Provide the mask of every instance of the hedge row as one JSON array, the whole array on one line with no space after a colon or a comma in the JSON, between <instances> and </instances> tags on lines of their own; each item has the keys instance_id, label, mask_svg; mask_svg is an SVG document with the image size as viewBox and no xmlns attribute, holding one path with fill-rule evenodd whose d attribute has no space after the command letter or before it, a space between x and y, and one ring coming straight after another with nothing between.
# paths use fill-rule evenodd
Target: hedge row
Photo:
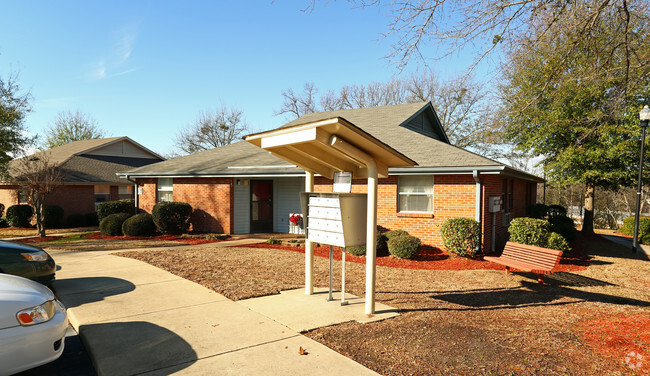
<instances>
[{"instance_id":1,"label":"hedge row","mask_svg":"<svg viewBox=\"0 0 650 376\"><path fill-rule=\"evenodd\" d=\"M188 203L172 202L163 202L155 205L151 214L144 213L133 215L129 212L109 214L101 220L99 225L101 234L107 236L117 236L121 235L136 236L147 236L155 234L156 230L162 233L167 233L180 234L187 231L190 226L189 218L192 212L192 208ZM131 200L119 200L123 202L104 206L101 214L106 214L117 208L126 208L124 201L129 201L134 202Z\"/></svg>"}]
</instances>

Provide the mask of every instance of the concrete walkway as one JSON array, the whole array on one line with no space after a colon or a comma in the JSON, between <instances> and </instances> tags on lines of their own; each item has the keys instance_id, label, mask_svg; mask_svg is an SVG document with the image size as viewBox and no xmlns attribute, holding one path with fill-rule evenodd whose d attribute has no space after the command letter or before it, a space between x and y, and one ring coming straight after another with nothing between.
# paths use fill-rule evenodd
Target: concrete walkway
<instances>
[{"instance_id":1,"label":"concrete walkway","mask_svg":"<svg viewBox=\"0 0 650 376\"><path fill-rule=\"evenodd\" d=\"M60 268L53 286L58 296L68 308L70 321L83 340L99 375L166 375L174 373L186 375L288 375L377 375L373 371L271 319L206 288L140 261L111 255L109 251L81 252L61 252L51 251ZM232 242L221 242L211 246L228 246ZM300 346L307 351L307 355L299 355Z\"/></svg>"}]
</instances>

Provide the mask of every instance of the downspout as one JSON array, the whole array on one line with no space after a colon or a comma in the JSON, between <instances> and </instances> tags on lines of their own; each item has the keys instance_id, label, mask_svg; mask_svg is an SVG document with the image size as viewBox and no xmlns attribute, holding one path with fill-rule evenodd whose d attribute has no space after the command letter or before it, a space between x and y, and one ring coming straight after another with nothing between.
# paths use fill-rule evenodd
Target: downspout
<instances>
[{"instance_id":1,"label":"downspout","mask_svg":"<svg viewBox=\"0 0 650 376\"><path fill-rule=\"evenodd\" d=\"M343 153L365 165L368 171L367 215L366 244L366 272L365 313L371 316L375 311L375 292L376 270L376 239L377 217L377 193L378 175L376 163L373 157L358 148L333 134L328 143Z\"/></svg>"},{"instance_id":2,"label":"downspout","mask_svg":"<svg viewBox=\"0 0 650 376\"><path fill-rule=\"evenodd\" d=\"M478 170L473 170L473 177L476 183L476 188L475 219L479 225L478 242L476 250L477 254L481 251L482 233L483 233L481 217L482 210L482 185L480 179Z\"/></svg>"},{"instance_id":3,"label":"downspout","mask_svg":"<svg viewBox=\"0 0 650 376\"><path fill-rule=\"evenodd\" d=\"M313 242L306 237L305 242L305 295L312 295L313 293L314 279L313 274L314 276L314 246ZM305 192L313 192L314 188L314 173L309 171L305 171ZM303 217L305 214L303 212Z\"/></svg>"}]
</instances>

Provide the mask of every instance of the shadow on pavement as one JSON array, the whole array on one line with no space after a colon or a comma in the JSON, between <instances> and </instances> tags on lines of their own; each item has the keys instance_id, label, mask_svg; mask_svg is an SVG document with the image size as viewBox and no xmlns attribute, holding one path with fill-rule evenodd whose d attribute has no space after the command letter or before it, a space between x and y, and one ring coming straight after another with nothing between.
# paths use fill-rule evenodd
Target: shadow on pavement
<instances>
[{"instance_id":1,"label":"shadow on pavement","mask_svg":"<svg viewBox=\"0 0 650 376\"><path fill-rule=\"evenodd\" d=\"M138 374L153 371L158 371L162 374L178 371L188 367L198 360L197 354L189 343L173 332L163 327L148 322L138 321L131 322L116 322L84 325L80 325L80 334L90 352L98 373L108 375Z\"/></svg>"},{"instance_id":2,"label":"shadow on pavement","mask_svg":"<svg viewBox=\"0 0 650 376\"><path fill-rule=\"evenodd\" d=\"M57 296L64 304L68 308L77 307L81 305L104 300L105 297L127 293L135 290L135 285L129 281L120 278L106 277L85 277L81 278L71 278L55 280L52 284L52 288Z\"/></svg>"}]
</instances>

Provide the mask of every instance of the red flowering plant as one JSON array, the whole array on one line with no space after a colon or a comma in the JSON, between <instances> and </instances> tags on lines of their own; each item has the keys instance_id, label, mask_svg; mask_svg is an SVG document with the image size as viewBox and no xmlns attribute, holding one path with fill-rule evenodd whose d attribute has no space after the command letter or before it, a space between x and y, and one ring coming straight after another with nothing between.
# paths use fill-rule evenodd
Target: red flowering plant
<instances>
[{"instance_id":1,"label":"red flowering plant","mask_svg":"<svg viewBox=\"0 0 650 376\"><path fill-rule=\"evenodd\" d=\"M301 226L303 218L302 215L293 213L295 214L292 214L289 219L292 224L296 226Z\"/></svg>"}]
</instances>

